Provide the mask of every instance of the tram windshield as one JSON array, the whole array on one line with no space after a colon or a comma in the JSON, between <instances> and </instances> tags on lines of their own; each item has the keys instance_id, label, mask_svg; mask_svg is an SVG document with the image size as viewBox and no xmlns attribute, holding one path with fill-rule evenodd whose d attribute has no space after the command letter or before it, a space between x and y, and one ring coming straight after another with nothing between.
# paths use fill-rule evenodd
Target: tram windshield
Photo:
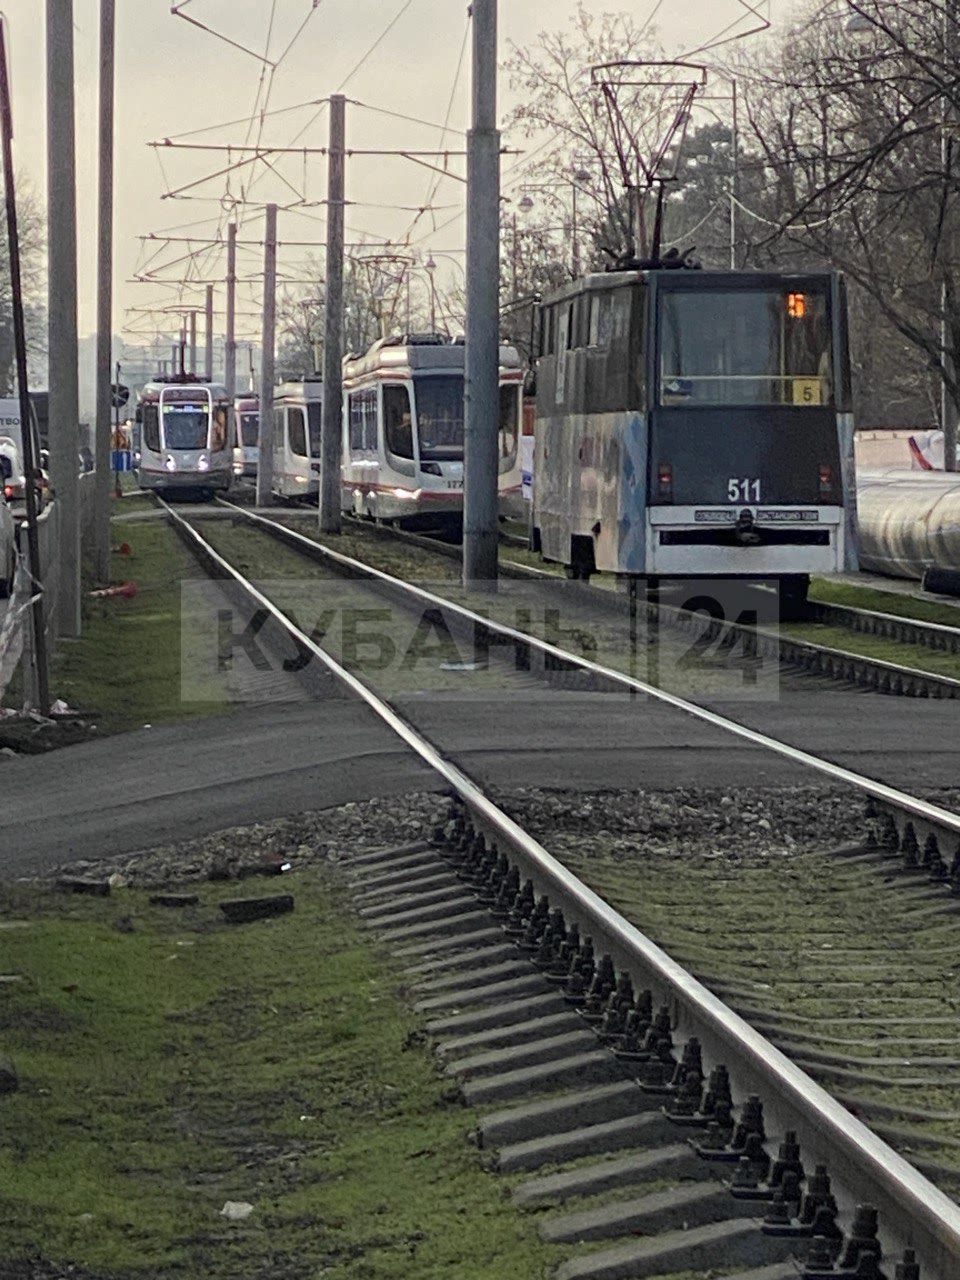
<instances>
[{"instance_id":1,"label":"tram windshield","mask_svg":"<svg viewBox=\"0 0 960 1280\"><path fill-rule=\"evenodd\" d=\"M188 403L164 403L162 413L162 423L164 444L167 449L184 450L207 449L210 413L208 406Z\"/></svg>"},{"instance_id":2,"label":"tram windshield","mask_svg":"<svg viewBox=\"0 0 960 1280\"><path fill-rule=\"evenodd\" d=\"M832 339L826 293L808 289L801 292L785 287L781 289L663 291L660 300L660 404L665 405L768 405L819 406L833 402Z\"/></svg>"},{"instance_id":3,"label":"tram windshield","mask_svg":"<svg viewBox=\"0 0 960 1280\"><path fill-rule=\"evenodd\" d=\"M462 375L442 375L416 378L415 383L417 420L419 436L420 455L421 461L458 461L463 458L464 442L464 379Z\"/></svg>"},{"instance_id":4,"label":"tram windshield","mask_svg":"<svg viewBox=\"0 0 960 1280\"><path fill-rule=\"evenodd\" d=\"M259 412L244 412L239 415L239 433L242 446L250 448L257 447L259 438Z\"/></svg>"}]
</instances>

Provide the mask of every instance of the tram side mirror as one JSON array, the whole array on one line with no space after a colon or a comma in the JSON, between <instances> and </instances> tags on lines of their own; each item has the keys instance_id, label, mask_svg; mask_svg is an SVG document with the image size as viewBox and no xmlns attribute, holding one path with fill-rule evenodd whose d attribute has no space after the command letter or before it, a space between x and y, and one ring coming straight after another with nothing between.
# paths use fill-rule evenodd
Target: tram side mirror
<instances>
[{"instance_id":1,"label":"tram side mirror","mask_svg":"<svg viewBox=\"0 0 960 1280\"><path fill-rule=\"evenodd\" d=\"M12 475L12 461L8 456L0 455L0 475L5 481L11 479Z\"/></svg>"},{"instance_id":2,"label":"tram side mirror","mask_svg":"<svg viewBox=\"0 0 960 1280\"><path fill-rule=\"evenodd\" d=\"M45 471L49 469L50 455L48 449L41 449L39 456L39 463L40 469Z\"/></svg>"}]
</instances>

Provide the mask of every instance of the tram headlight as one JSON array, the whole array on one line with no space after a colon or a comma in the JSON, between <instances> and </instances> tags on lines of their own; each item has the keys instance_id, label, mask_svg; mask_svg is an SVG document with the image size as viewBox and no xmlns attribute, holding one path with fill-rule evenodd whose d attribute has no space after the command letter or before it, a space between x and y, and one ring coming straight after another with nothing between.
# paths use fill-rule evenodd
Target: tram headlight
<instances>
[{"instance_id":1,"label":"tram headlight","mask_svg":"<svg viewBox=\"0 0 960 1280\"><path fill-rule=\"evenodd\" d=\"M208 458L202 454L198 461L198 470L204 472L209 470L210 463Z\"/></svg>"},{"instance_id":2,"label":"tram headlight","mask_svg":"<svg viewBox=\"0 0 960 1280\"><path fill-rule=\"evenodd\" d=\"M168 472L172 472L176 470L176 460L171 456L167 456L164 463L165 468Z\"/></svg>"}]
</instances>

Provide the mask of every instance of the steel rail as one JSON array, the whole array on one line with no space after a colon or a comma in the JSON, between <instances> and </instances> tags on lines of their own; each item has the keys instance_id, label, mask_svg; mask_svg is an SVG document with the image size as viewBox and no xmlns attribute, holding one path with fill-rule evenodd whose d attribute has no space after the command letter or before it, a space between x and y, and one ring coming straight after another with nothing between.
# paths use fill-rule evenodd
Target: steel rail
<instances>
[{"instance_id":1,"label":"steel rail","mask_svg":"<svg viewBox=\"0 0 960 1280\"><path fill-rule=\"evenodd\" d=\"M911 617L892 614L858 607L811 600L809 606L816 620L829 625L837 625L856 632L890 638L944 652L960 653L960 607L957 608L957 626L931 622Z\"/></svg>"},{"instance_id":2,"label":"steel rail","mask_svg":"<svg viewBox=\"0 0 960 1280\"><path fill-rule=\"evenodd\" d=\"M569 652L536 637L478 614L451 600L393 576L335 550L263 516L220 499L220 504L244 519L313 558L326 560L362 577L368 577L432 607L446 610L477 628L538 651L542 655L599 676L606 681L646 695L695 718L828 777L831 781L854 787L877 804L906 817L914 824L914 834L921 845L928 834L948 835L960 842L960 816L933 804L776 739L682 697L634 677Z\"/></svg>"},{"instance_id":3,"label":"steel rail","mask_svg":"<svg viewBox=\"0 0 960 1280\"><path fill-rule=\"evenodd\" d=\"M726 621L716 624L728 632L743 638L765 656L834 679L850 681L886 692L960 699L960 678L945 675L783 634L777 631ZM933 650L960 653L960 630L937 624L924 624L916 620L809 602L816 621L833 622L860 633L891 637L901 642L922 645ZM366 525L381 534L448 558L459 558L461 548L404 530ZM660 601L642 603L641 608L649 619L665 620L680 630L695 630L698 616ZM561 582L559 575L501 558L501 573L512 578ZM580 582L580 591L595 592L606 608L623 611L627 606L624 596ZM902 624L898 627L858 625L838 619L841 612Z\"/></svg>"},{"instance_id":4,"label":"steel rail","mask_svg":"<svg viewBox=\"0 0 960 1280\"><path fill-rule=\"evenodd\" d=\"M707 1060L725 1063L734 1074L738 1088L760 1093L777 1126L796 1130L806 1159L828 1164L831 1174L856 1201L868 1201L879 1208L885 1242L892 1238L896 1248L914 1247L922 1260L924 1280L953 1280L960 1271L960 1209L957 1205L643 933L566 868L484 793L478 784L430 743L400 714L297 627L284 612L234 568L181 516L163 503L175 527L203 561L236 584L368 707L458 795L484 829L507 845L524 873L596 942L635 981L667 993L678 1032L700 1037ZM693 706L671 696L667 700L685 709ZM364 568L337 553L329 553L336 558Z\"/></svg>"}]
</instances>

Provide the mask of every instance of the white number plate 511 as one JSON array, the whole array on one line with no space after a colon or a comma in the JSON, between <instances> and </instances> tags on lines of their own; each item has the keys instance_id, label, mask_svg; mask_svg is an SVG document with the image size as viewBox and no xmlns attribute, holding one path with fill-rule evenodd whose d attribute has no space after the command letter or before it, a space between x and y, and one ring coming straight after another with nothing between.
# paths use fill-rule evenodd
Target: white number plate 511
<instances>
[{"instance_id":1,"label":"white number plate 511","mask_svg":"<svg viewBox=\"0 0 960 1280\"><path fill-rule=\"evenodd\" d=\"M761 484L759 478L744 477L740 478L733 477L728 480L728 502L761 502Z\"/></svg>"}]
</instances>

